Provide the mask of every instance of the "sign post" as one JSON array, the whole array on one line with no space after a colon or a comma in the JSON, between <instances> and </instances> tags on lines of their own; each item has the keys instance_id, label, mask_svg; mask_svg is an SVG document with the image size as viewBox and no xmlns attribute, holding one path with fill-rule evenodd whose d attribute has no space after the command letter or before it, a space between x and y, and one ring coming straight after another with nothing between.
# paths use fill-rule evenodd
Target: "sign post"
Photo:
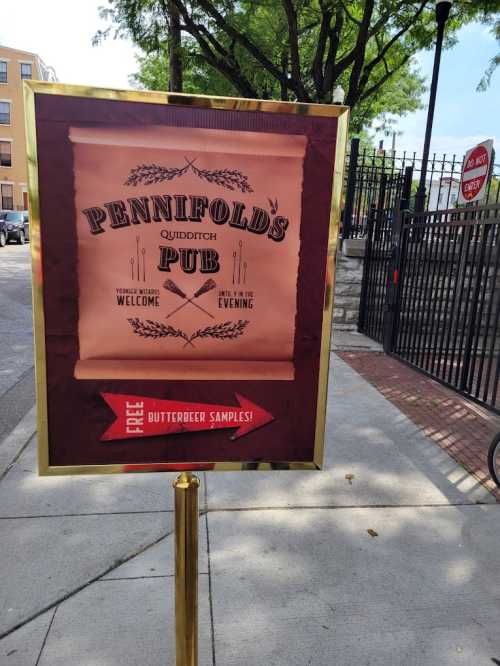
<instances>
[{"instance_id":1,"label":"sign post","mask_svg":"<svg viewBox=\"0 0 500 666\"><path fill-rule=\"evenodd\" d=\"M198 496L199 480L190 472L182 472L173 484L175 491L175 607L176 629L176 666L197 666L198 660Z\"/></svg>"},{"instance_id":2,"label":"sign post","mask_svg":"<svg viewBox=\"0 0 500 666\"><path fill-rule=\"evenodd\" d=\"M178 666L197 665L197 604L198 482L193 470L321 470L323 456L335 260L348 121L347 107L148 92L128 92L25 81L35 341L39 475L97 474L172 471L182 472L174 484L176 516L176 630Z\"/></svg>"},{"instance_id":3,"label":"sign post","mask_svg":"<svg viewBox=\"0 0 500 666\"><path fill-rule=\"evenodd\" d=\"M479 144L467 152L464 158L458 201L459 204L468 204L481 201L486 197L488 183L491 172L493 145L493 140L488 140Z\"/></svg>"}]
</instances>

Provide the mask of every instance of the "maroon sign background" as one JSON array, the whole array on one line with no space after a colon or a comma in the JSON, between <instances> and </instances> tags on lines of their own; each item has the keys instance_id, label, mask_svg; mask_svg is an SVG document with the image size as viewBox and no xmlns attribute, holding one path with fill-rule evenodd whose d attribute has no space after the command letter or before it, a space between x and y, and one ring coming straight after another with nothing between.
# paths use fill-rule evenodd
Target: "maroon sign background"
<instances>
[{"instance_id":1,"label":"maroon sign background","mask_svg":"<svg viewBox=\"0 0 500 666\"><path fill-rule=\"evenodd\" d=\"M134 465L164 463L197 463L233 461L312 461L316 422L318 381L332 182L337 126L337 118L274 113L236 111L86 98L36 93L35 99L39 181L48 408L49 466L66 466L111 464ZM304 135L307 139L304 167L297 304L294 346L295 377L292 381L270 380L98 380L74 379L74 367L79 357L77 247L73 157L69 136L70 127L76 124L87 127L152 125ZM214 427L188 427L155 433L142 431L135 437L110 437L116 417L115 436L120 433L120 406L112 396L130 397L130 403L156 401L160 404L196 405L196 412L233 414L213 423ZM241 411L253 415L241 417Z\"/></svg>"}]
</instances>

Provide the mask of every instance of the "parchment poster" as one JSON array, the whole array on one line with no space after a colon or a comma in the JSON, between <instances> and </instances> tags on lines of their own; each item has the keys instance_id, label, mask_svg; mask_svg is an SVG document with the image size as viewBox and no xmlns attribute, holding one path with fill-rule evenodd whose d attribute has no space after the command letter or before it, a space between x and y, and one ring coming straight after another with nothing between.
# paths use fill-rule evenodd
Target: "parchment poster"
<instances>
[{"instance_id":1,"label":"parchment poster","mask_svg":"<svg viewBox=\"0 0 500 666\"><path fill-rule=\"evenodd\" d=\"M117 129L71 127L70 136L74 148L76 207L78 235L79 319L80 358L74 371L77 378L224 378L235 377L294 379L293 351L295 327L303 170L306 137L263 133L157 127Z\"/></svg>"}]
</instances>

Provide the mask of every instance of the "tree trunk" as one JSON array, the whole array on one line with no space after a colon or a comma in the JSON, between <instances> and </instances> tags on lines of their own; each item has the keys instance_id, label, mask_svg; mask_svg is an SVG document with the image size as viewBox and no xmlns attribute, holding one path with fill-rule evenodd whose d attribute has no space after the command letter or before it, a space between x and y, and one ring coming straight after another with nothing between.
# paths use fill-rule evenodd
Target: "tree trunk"
<instances>
[{"instance_id":1,"label":"tree trunk","mask_svg":"<svg viewBox=\"0 0 500 666\"><path fill-rule=\"evenodd\" d=\"M179 13L177 8L170 0L168 3L170 21L169 40L169 92L182 92L183 88L182 55L181 54L181 34Z\"/></svg>"}]
</instances>

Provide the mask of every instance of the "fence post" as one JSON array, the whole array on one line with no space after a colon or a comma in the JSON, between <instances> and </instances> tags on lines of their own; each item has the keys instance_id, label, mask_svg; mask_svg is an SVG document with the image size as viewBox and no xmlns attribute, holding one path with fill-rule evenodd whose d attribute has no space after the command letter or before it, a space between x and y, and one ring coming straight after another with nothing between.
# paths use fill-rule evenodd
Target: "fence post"
<instances>
[{"instance_id":1,"label":"fence post","mask_svg":"<svg viewBox=\"0 0 500 666\"><path fill-rule=\"evenodd\" d=\"M406 166L405 170L402 193L400 204L400 210L406 210L410 208L410 204L411 190L413 175L413 166Z\"/></svg>"},{"instance_id":2,"label":"fence post","mask_svg":"<svg viewBox=\"0 0 500 666\"><path fill-rule=\"evenodd\" d=\"M345 199L343 215L342 232L342 239L347 239L351 237L352 231L352 217L354 205L354 201L356 190L356 177L358 162L360 138L352 138L350 147L349 164Z\"/></svg>"},{"instance_id":3,"label":"fence post","mask_svg":"<svg viewBox=\"0 0 500 666\"><path fill-rule=\"evenodd\" d=\"M471 392L470 380L469 373L470 375L471 358L474 336L476 332L476 326L481 327L481 321L476 322L477 312L479 303L480 291L484 269L486 245L488 236L489 226L483 223L481 230L481 242L479 259L476 263L477 267L477 271L475 285L472 295L471 313L467 321L463 321L467 331L460 378L459 389L466 392ZM469 271L473 270L473 266L469 266ZM470 298L470 290L466 297ZM466 267L467 263L468 251L466 257Z\"/></svg>"},{"instance_id":4,"label":"fence post","mask_svg":"<svg viewBox=\"0 0 500 666\"><path fill-rule=\"evenodd\" d=\"M366 240L365 255L363 263L363 270L358 323L358 332L365 333L366 335L365 326L367 303L367 296L369 281L369 272L371 260L376 211L376 207L372 203L367 221L367 235Z\"/></svg>"},{"instance_id":5,"label":"fence post","mask_svg":"<svg viewBox=\"0 0 500 666\"><path fill-rule=\"evenodd\" d=\"M385 353L390 354L394 349L396 339L399 316L401 291L400 287L402 276L402 245L404 213L409 206L413 173L413 166L405 168L401 197L394 208L394 215L391 238L391 255L388 263L387 286L385 300L383 328L383 345Z\"/></svg>"},{"instance_id":6,"label":"fence post","mask_svg":"<svg viewBox=\"0 0 500 666\"><path fill-rule=\"evenodd\" d=\"M387 191L388 177L386 173L382 171L380 178L379 190L377 200L377 208L379 215L379 219L383 219L383 213L385 209L386 193Z\"/></svg>"},{"instance_id":7,"label":"fence post","mask_svg":"<svg viewBox=\"0 0 500 666\"><path fill-rule=\"evenodd\" d=\"M391 255L388 264L387 283L383 319L383 346L385 354L390 354L393 350L394 346L396 323L397 319L396 314L399 308L399 298L401 243L404 214L398 205L394 210L395 217L393 221L392 232Z\"/></svg>"}]
</instances>

